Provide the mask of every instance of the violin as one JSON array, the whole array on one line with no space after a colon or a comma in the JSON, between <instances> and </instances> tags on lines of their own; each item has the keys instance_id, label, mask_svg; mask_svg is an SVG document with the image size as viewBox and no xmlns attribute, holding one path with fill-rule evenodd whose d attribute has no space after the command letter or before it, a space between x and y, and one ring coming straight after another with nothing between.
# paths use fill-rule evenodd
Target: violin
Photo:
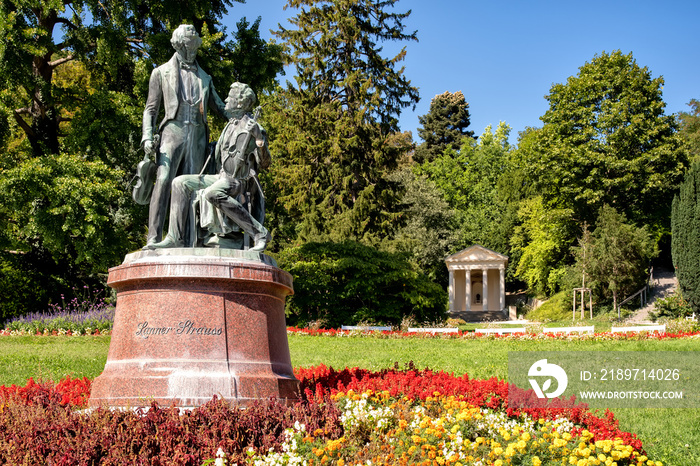
<instances>
[{"instance_id":1,"label":"violin","mask_svg":"<svg viewBox=\"0 0 700 466\"><path fill-rule=\"evenodd\" d=\"M145 154L144 159L138 164L135 177L136 181L132 193L132 197L135 202L140 205L149 205L151 196L154 186L154 180L156 172L156 165L150 158L148 154ZM154 139L156 147L157 147L158 134Z\"/></svg>"}]
</instances>

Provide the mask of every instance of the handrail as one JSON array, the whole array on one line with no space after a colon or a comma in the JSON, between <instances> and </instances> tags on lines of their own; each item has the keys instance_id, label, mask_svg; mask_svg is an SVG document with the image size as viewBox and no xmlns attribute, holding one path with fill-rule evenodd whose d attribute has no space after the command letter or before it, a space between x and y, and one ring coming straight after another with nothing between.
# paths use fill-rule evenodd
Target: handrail
<instances>
[{"instance_id":1,"label":"handrail","mask_svg":"<svg viewBox=\"0 0 700 466\"><path fill-rule=\"evenodd\" d=\"M647 287L646 286L644 287L635 293L624 300L625 301L620 302L618 306L622 306L623 305L629 301L636 297L645 291Z\"/></svg>"}]
</instances>

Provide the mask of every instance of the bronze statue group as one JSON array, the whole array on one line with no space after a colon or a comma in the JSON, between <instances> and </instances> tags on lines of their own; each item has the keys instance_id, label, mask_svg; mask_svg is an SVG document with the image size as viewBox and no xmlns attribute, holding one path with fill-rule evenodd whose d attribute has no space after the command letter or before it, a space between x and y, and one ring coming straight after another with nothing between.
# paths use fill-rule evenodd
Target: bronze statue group
<instances>
[{"instance_id":1,"label":"bronze statue group","mask_svg":"<svg viewBox=\"0 0 700 466\"><path fill-rule=\"evenodd\" d=\"M258 170L268 167L271 159L265 130L256 122L257 116L250 114L256 102L255 92L246 84L234 82L224 103L217 94L210 76L197 65L196 54L202 42L193 26L181 25L173 32L171 43L176 51L169 61L153 70L149 83L149 91L143 117L143 134L141 144L146 156L139 168L143 168L142 181L134 191L134 201L150 204L146 249L185 247L221 247L262 252L271 237L263 225L265 213L264 196L257 177ZM208 143L207 109L228 121L215 145ZM163 237L165 218L169 208L168 233ZM156 123L162 104L164 108L164 118Z\"/></svg>"}]
</instances>

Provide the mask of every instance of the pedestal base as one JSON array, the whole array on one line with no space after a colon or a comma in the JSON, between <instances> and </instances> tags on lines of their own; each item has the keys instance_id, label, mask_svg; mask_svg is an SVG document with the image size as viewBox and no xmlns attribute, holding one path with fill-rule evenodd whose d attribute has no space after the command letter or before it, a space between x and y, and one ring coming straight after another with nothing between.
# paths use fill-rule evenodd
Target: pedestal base
<instances>
[{"instance_id":1,"label":"pedestal base","mask_svg":"<svg viewBox=\"0 0 700 466\"><path fill-rule=\"evenodd\" d=\"M252 400L274 398L288 402L297 399L298 382L293 375L287 340L284 310L285 297L292 293L292 276L278 268L272 259L265 255L236 250L196 248L184 248L137 252L127 255L123 264L110 270L108 284L117 291L117 305L109 353L104 372L93 382L89 406L130 407L149 406L153 400L163 405L186 407L198 406L211 400L214 395L244 405Z\"/></svg>"}]
</instances>

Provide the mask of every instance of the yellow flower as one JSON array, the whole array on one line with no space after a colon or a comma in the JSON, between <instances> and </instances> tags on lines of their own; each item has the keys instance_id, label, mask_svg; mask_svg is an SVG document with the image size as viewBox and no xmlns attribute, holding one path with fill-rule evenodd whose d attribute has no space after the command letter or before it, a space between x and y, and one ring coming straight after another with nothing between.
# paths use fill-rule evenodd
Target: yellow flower
<instances>
[{"instance_id":1,"label":"yellow flower","mask_svg":"<svg viewBox=\"0 0 700 466\"><path fill-rule=\"evenodd\" d=\"M535 466L540 466L542 463L538 456L533 456L532 459L532 465ZM540 421L542 421L541 419Z\"/></svg>"}]
</instances>

